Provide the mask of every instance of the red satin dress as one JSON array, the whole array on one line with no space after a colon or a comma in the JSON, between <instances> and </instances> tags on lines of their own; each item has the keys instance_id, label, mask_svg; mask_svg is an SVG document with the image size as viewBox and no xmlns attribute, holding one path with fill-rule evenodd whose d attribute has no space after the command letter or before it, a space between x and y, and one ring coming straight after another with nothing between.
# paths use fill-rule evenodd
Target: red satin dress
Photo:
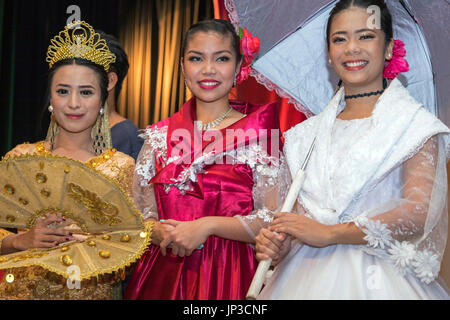
<instances>
[{"instance_id":1,"label":"red satin dress","mask_svg":"<svg viewBox=\"0 0 450 320\"><path fill-rule=\"evenodd\" d=\"M161 254L159 246L152 245L137 264L129 281L123 299L132 299L221 300L244 299L257 267L253 246L246 243L210 236L204 244L203 249L194 251L189 257L176 257L168 248L166 257ZM163 167L156 156L156 174L150 182L154 184L159 219L173 219L181 221L189 221L208 216L232 217L238 215L244 216L250 214L253 209L252 189L254 184L252 169L246 164L219 164L205 165L204 169L207 173L198 174L196 183L191 182L193 189L183 194L173 186L167 194L163 186L174 182L170 180L178 175L187 166L173 163ZM231 106L237 110L248 115L226 129L257 129L278 129L278 114L274 103L260 106L231 101ZM180 111L170 118L158 123L156 127L168 126L167 143L168 155L175 144L168 139L176 128L188 128L192 133L195 116L195 99L186 103ZM236 142L223 142L225 150L238 147ZM202 144L203 150L208 146L207 142ZM251 139L247 139L246 143L253 143ZM190 156L194 157L194 150Z\"/></svg>"}]
</instances>

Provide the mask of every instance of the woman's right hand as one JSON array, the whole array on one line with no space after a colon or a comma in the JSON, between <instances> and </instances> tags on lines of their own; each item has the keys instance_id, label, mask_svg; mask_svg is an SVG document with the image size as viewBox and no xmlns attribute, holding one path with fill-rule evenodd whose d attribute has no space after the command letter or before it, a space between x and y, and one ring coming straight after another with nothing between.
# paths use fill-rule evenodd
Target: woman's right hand
<instances>
[{"instance_id":1,"label":"woman's right hand","mask_svg":"<svg viewBox=\"0 0 450 320\"><path fill-rule=\"evenodd\" d=\"M43 220L38 220L34 226L28 231L12 236L11 243L13 251L21 251L33 248L50 248L56 246L61 243L74 240L70 232L62 229L54 228L49 228L48 226L53 223L63 223L65 220L54 215L52 215Z\"/></svg>"},{"instance_id":2,"label":"woman's right hand","mask_svg":"<svg viewBox=\"0 0 450 320\"><path fill-rule=\"evenodd\" d=\"M279 264L282 260L288 253L290 249L291 245L291 237L284 233L277 234L267 229L263 228L255 238L256 258L259 261L266 260L270 258L272 259L271 265L275 266Z\"/></svg>"},{"instance_id":3,"label":"woman's right hand","mask_svg":"<svg viewBox=\"0 0 450 320\"><path fill-rule=\"evenodd\" d=\"M155 221L155 219L151 218L145 221L154 221L154 225L152 231L152 244L159 246L161 242L162 242L170 236L170 232L175 229L174 227L168 224L164 224L159 221Z\"/></svg>"}]
</instances>

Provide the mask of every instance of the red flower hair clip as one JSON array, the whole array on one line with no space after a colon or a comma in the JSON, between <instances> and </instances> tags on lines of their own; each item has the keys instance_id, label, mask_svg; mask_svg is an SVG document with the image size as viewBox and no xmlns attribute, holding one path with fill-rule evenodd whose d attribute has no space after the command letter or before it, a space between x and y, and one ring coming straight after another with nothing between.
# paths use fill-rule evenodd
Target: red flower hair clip
<instances>
[{"instance_id":1,"label":"red flower hair clip","mask_svg":"<svg viewBox=\"0 0 450 320\"><path fill-rule=\"evenodd\" d=\"M405 72L409 71L409 65L407 61L403 58L406 54L405 45L401 40L394 40L394 44L392 58L390 61L385 62L385 67L383 73L384 78L391 80L397 77L399 73Z\"/></svg>"},{"instance_id":2,"label":"red flower hair clip","mask_svg":"<svg viewBox=\"0 0 450 320\"><path fill-rule=\"evenodd\" d=\"M240 83L247 79L249 75L251 70L250 66L255 57L255 55L259 52L260 48L260 40L255 36L252 37L251 33L245 28L239 28L239 35L241 40L240 43L241 47L240 49L244 59L241 66L240 71L236 78L236 83Z\"/></svg>"}]
</instances>

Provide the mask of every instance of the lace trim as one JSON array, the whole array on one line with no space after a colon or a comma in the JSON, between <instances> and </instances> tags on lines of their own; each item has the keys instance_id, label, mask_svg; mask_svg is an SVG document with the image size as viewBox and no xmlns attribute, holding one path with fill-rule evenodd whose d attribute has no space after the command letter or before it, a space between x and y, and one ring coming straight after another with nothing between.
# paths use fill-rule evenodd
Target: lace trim
<instances>
[{"instance_id":1,"label":"lace trim","mask_svg":"<svg viewBox=\"0 0 450 320\"><path fill-rule=\"evenodd\" d=\"M271 223L273 219L273 212L266 208L263 208L258 210L252 214L251 215L243 216L242 219L249 221L253 221L256 219L260 219L267 223Z\"/></svg>"},{"instance_id":2,"label":"lace trim","mask_svg":"<svg viewBox=\"0 0 450 320\"><path fill-rule=\"evenodd\" d=\"M273 220L273 219L275 212L274 212L270 210L265 207L261 208L263 209L254 210L251 214L244 216L239 215L233 216L239 220L247 232L252 238L253 239L255 239L256 235L253 231L249 224L251 224L257 220L259 220L267 224L270 224Z\"/></svg>"},{"instance_id":3,"label":"lace trim","mask_svg":"<svg viewBox=\"0 0 450 320\"><path fill-rule=\"evenodd\" d=\"M236 32L239 34L239 27L240 23L236 8L235 7L234 0L225 0L224 3L225 7L229 14L230 21L235 27Z\"/></svg>"},{"instance_id":4,"label":"lace trim","mask_svg":"<svg viewBox=\"0 0 450 320\"><path fill-rule=\"evenodd\" d=\"M211 153L202 156L196 159L189 167L182 171L178 177L170 179L175 183L173 184L165 184L164 187L166 193L168 193L173 185L175 187L180 191L180 193L184 195L187 191L192 191L192 187L189 182L197 182L197 175L203 173L208 173L202 169L207 163L209 158L211 157Z\"/></svg>"},{"instance_id":5,"label":"lace trim","mask_svg":"<svg viewBox=\"0 0 450 320\"><path fill-rule=\"evenodd\" d=\"M191 191L193 187L188 184L191 182L197 182L197 175L202 173L207 174L208 172L203 169L205 165L213 164L214 162L219 161L225 157L232 160L232 164L247 164L253 171L259 173L255 176L263 175L270 178L268 180L269 185L274 185L280 166L278 158L269 156L262 148L260 145L252 145L248 147L244 147L223 153L216 154L213 152L208 153L196 159L189 167L182 171L176 179L172 179L175 184L167 184L164 187L167 194L172 186L176 187L183 195L187 191Z\"/></svg>"},{"instance_id":6,"label":"lace trim","mask_svg":"<svg viewBox=\"0 0 450 320\"><path fill-rule=\"evenodd\" d=\"M378 220L375 221L367 218L366 214L362 214L354 219L355 225L360 228L367 235L363 238L368 242L368 246L377 249L378 256L381 248L385 252L384 256L393 263L402 276L407 273L414 274L424 283L429 284L437 278L440 270L440 263L437 254L425 249L420 251L417 246L407 241L398 241L393 239L391 235L392 231L387 228L387 224L383 224Z\"/></svg>"},{"instance_id":7,"label":"lace trim","mask_svg":"<svg viewBox=\"0 0 450 320\"><path fill-rule=\"evenodd\" d=\"M150 127L145 130L140 136L145 142L145 146L146 148L143 155L140 159L136 164L135 170L136 174L141 177L140 184L142 186L146 186L155 174L155 153L159 153L158 154L164 162L166 162L165 158L167 153L166 142L168 126L159 129L155 127L154 128Z\"/></svg>"},{"instance_id":8,"label":"lace trim","mask_svg":"<svg viewBox=\"0 0 450 320\"><path fill-rule=\"evenodd\" d=\"M139 136L143 138L144 138L149 145L150 145L153 152L157 152L159 156L163 156L165 160L167 156L166 154L167 150L166 142L167 138L168 126L161 127L163 128L151 127L147 128L143 134Z\"/></svg>"},{"instance_id":9,"label":"lace trim","mask_svg":"<svg viewBox=\"0 0 450 320\"><path fill-rule=\"evenodd\" d=\"M166 193L170 192L171 187L175 187L183 194L193 189L189 182L197 182L197 175L203 173L208 174L203 168L207 165L212 164L219 161L225 157L229 160L232 160L232 164L245 164L249 165L251 169L257 173L256 177L260 175L269 177L268 185L274 185L280 166L280 160L276 157L270 156L263 150L262 146L256 144L246 147L244 147L217 154L213 151L195 159L193 163L182 171L177 178L172 178L173 184L165 184L164 189ZM163 162L163 167L172 162L176 161L181 158L177 156L166 159L167 155L167 147L166 143L167 133L167 126L160 128L148 128L142 136L145 140L148 147L140 161L136 165L136 173L142 177L140 182L141 186L146 186L155 174L154 156L157 154Z\"/></svg>"},{"instance_id":10,"label":"lace trim","mask_svg":"<svg viewBox=\"0 0 450 320\"><path fill-rule=\"evenodd\" d=\"M257 71L258 70L252 69L251 68L250 75L256 79L256 81L264 86L270 91L275 91L277 95L281 97L282 98L286 98L288 99L288 103L293 104L296 109L304 114L308 118L309 118L315 115L315 114L311 112L308 108L304 106L290 95L283 90L262 74Z\"/></svg>"}]
</instances>

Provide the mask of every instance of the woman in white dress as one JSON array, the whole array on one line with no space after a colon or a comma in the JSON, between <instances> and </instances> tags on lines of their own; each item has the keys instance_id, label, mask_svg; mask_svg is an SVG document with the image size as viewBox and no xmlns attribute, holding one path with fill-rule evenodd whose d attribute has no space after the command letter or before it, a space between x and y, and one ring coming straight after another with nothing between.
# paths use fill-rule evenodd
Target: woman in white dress
<instances>
[{"instance_id":1,"label":"woman in white dress","mask_svg":"<svg viewBox=\"0 0 450 320\"><path fill-rule=\"evenodd\" d=\"M394 45L391 16L383 0L341 0L331 12L327 28L327 46L330 62L343 84L324 111L286 132L284 150L291 173L294 177L315 136L316 143L306 170L306 179L298 198L296 213L278 213L268 229L262 229L256 238L257 260L264 260L271 257L276 268L259 295L258 299L449 299L449 292L445 283L438 275L447 237L447 189L446 162L450 155L450 130L411 96L398 80L394 79L388 86L383 74L385 61L401 62ZM366 10L369 5L378 5L381 10L381 29L368 29L367 22L370 17Z\"/></svg>"}]
</instances>

